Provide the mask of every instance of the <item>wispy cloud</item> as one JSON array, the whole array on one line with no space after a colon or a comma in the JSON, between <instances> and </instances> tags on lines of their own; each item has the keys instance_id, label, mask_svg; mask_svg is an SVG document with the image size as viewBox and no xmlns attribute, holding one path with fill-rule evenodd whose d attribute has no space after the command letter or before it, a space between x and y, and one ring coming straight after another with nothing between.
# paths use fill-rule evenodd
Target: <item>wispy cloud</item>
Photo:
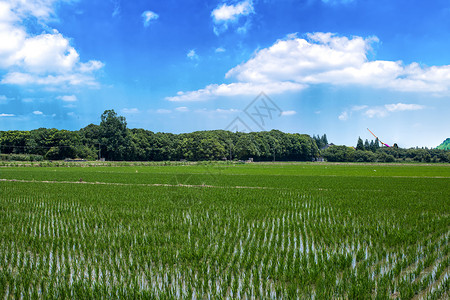
<instances>
[{"instance_id":1,"label":"wispy cloud","mask_svg":"<svg viewBox=\"0 0 450 300\"><path fill-rule=\"evenodd\" d=\"M287 110L289 111L285 111L281 112L281 116L288 116L295 115L297 112L293 110Z\"/></svg>"},{"instance_id":2,"label":"wispy cloud","mask_svg":"<svg viewBox=\"0 0 450 300\"><path fill-rule=\"evenodd\" d=\"M74 95L66 95L62 96L58 96L57 99L67 102L75 102L77 101L77 97Z\"/></svg>"},{"instance_id":3,"label":"wispy cloud","mask_svg":"<svg viewBox=\"0 0 450 300\"><path fill-rule=\"evenodd\" d=\"M425 108L425 106L416 104L410 104L398 103L396 104L388 104L383 107L385 107L387 111L391 112L402 111L408 111L421 110Z\"/></svg>"},{"instance_id":4,"label":"wispy cloud","mask_svg":"<svg viewBox=\"0 0 450 300\"><path fill-rule=\"evenodd\" d=\"M186 55L189 59L194 60L198 60L199 58L199 57L196 53L195 49L191 49L191 51L190 49Z\"/></svg>"},{"instance_id":5,"label":"wispy cloud","mask_svg":"<svg viewBox=\"0 0 450 300\"><path fill-rule=\"evenodd\" d=\"M422 105L414 104L394 103L396 104L386 104L382 106L370 106L364 105L358 106L354 106L349 109L342 112L338 117L339 120L344 121L348 120L354 112L358 112L365 116L369 118L382 118L387 116L391 113L406 111L413 111L425 109L426 107Z\"/></svg>"},{"instance_id":6,"label":"wispy cloud","mask_svg":"<svg viewBox=\"0 0 450 300\"><path fill-rule=\"evenodd\" d=\"M339 120L344 121L348 120L349 116L348 112L346 111L345 111L341 113L338 117Z\"/></svg>"},{"instance_id":7,"label":"wispy cloud","mask_svg":"<svg viewBox=\"0 0 450 300\"><path fill-rule=\"evenodd\" d=\"M16 115L12 114L4 113L0 113L0 117L13 117Z\"/></svg>"},{"instance_id":8,"label":"wispy cloud","mask_svg":"<svg viewBox=\"0 0 450 300\"><path fill-rule=\"evenodd\" d=\"M121 11L120 0L112 0L112 2L114 6L113 12L112 13L112 17L116 17L119 16Z\"/></svg>"},{"instance_id":9,"label":"wispy cloud","mask_svg":"<svg viewBox=\"0 0 450 300\"><path fill-rule=\"evenodd\" d=\"M151 21L156 20L159 18L159 15L152 11L144 11L141 16L142 16L143 20L144 27L148 27L150 25Z\"/></svg>"},{"instance_id":10,"label":"wispy cloud","mask_svg":"<svg viewBox=\"0 0 450 300\"><path fill-rule=\"evenodd\" d=\"M35 110L37 111L33 111L33 114L36 115L43 115L43 112L39 111Z\"/></svg>"},{"instance_id":11,"label":"wispy cloud","mask_svg":"<svg viewBox=\"0 0 450 300\"><path fill-rule=\"evenodd\" d=\"M161 114L169 114L173 111L166 109L158 109L157 108L156 113Z\"/></svg>"},{"instance_id":12,"label":"wispy cloud","mask_svg":"<svg viewBox=\"0 0 450 300\"><path fill-rule=\"evenodd\" d=\"M221 53L226 52L226 49L222 47L219 47L215 49L216 54L217 53Z\"/></svg>"},{"instance_id":13,"label":"wispy cloud","mask_svg":"<svg viewBox=\"0 0 450 300\"><path fill-rule=\"evenodd\" d=\"M187 112L190 110L188 108L183 106L184 107L179 107L175 108L176 111L181 112Z\"/></svg>"},{"instance_id":14,"label":"wispy cloud","mask_svg":"<svg viewBox=\"0 0 450 300\"><path fill-rule=\"evenodd\" d=\"M124 108L120 111L122 111L122 113L127 114L136 114L140 112L139 109L135 108Z\"/></svg>"}]
</instances>

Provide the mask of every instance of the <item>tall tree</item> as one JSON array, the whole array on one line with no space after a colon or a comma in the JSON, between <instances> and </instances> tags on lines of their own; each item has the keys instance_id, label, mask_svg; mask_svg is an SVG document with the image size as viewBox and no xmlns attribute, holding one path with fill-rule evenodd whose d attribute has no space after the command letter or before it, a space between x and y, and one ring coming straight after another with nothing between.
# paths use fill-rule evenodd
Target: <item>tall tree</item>
<instances>
[{"instance_id":1,"label":"tall tree","mask_svg":"<svg viewBox=\"0 0 450 300\"><path fill-rule=\"evenodd\" d=\"M357 143L356 150L365 150L364 144L362 139L359 137Z\"/></svg>"},{"instance_id":2,"label":"tall tree","mask_svg":"<svg viewBox=\"0 0 450 300\"><path fill-rule=\"evenodd\" d=\"M105 110L101 117L100 129L102 156L109 160L125 160L127 157L126 153L128 148L130 144L130 136L127 127L126 119L122 116L118 116L114 110Z\"/></svg>"}]
</instances>

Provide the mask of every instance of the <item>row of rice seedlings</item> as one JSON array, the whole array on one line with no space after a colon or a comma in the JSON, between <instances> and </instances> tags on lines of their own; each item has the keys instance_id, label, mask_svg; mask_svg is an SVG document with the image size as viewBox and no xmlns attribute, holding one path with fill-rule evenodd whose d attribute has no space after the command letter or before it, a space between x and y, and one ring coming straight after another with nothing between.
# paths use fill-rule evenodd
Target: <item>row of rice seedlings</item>
<instances>
[{"instance_id":1,"label":"row of rice seedlings","mask_svg":"<svg viewBox=\"0 0 450 300\"><path fill-rule=\"evenodd\" d=\"M1 224L5 230L0 235L0 294L5 297L41 294L57 296L96 295L117 296L152 295L156 297L182 297L289 298L300 294L322 298L337 297L361 298L374 293L380 296L401 293L416 282L402 278L399 284L385 283L400 276L401 272L417 261L417 253L424 253L419 259L424 266L435 262L437 253L449 242L437 241L443 232L448 232L448 218L443 214L440 221L429 220L418 228L423 234L422 239L436 232L430 243L420 239L413 240L425 251L408 248L409 238L405 238L409 232L414 220L423 211L409 211L405 218L398 218L382 210L376 213L374 204L378 195L369 196L356 207L347 206L347 200L354 195L318 192L306 194L296 191L220 190L153 188L138 187L129 192L127 187L48 185L16 182L2 185ZM371 267L383 260L388 262L382 276L374 276ZM442 274L447 272L443 260L438 268ZM407 201L402 199L397 205L400 209ZM429 286L437 279L433 277L427 281Z\"/></svg>"}]
</instances>

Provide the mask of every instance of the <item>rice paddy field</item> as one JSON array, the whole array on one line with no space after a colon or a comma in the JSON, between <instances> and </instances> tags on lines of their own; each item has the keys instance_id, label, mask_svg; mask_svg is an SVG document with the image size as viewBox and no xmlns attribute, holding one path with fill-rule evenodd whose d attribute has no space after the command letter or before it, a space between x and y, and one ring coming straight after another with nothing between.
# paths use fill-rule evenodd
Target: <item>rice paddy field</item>
<instances>
[{"instance_id":1,"label":"rice paddy field","mask_svg":"<svg viewBox=\"0 0 450 300\"><path fill-rule=\"evenodd\" d=\"M120 166L114 164L95 166L80 164L33 166L2 166L0 170L0 299L83 298L234 299L448 299L450 286L449 270L450 208L450 165L416 165L301 163L202 164L140 166L131 163Z\"/></svg>"}]
</instances>

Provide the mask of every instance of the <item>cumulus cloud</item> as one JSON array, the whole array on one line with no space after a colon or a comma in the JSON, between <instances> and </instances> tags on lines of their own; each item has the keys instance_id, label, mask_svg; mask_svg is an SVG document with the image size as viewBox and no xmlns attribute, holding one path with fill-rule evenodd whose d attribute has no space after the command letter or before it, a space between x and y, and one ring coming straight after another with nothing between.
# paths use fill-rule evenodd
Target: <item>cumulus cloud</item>
<instances>
[{"instance_id":1,"label":"cumulus cloud","mask_svg":"<svg viewBox=\"0 0 450 300\"><path fill-rule=\"evenodd\" d=\"M33 111L33 114L36 115L43 115L43 112L39 111Z\"/></svg>"},{"instance_id":2,"label":"cumulus cloud","mask_svg":"<svg viewBox=\"0 0 450 300\"><path fill-rule=\"evenodd\" d=\"M216 54L217 53L221 53L226 52L226 49L222 47L219 47L215 49Z\"/></svg>"},{"instance_id":3,"label":"cumulus cloud","mask_svg":"<svg viewBox=\"0 0 450 300\"><path fill-rule=\"evenodd\" d=\"M194 101L210 99L214 97L253 94L263 91L267 93L282 93L287 91L300 90L315 84L329 84L337 86L357 85L379 89L388 89L404 92L424 92L439 94L450 92L450 65L438 66L425 66L414 63L407 65L400 61L369 60L368 54L372 49L372 45L379 42L378 38L374 37L365 38L356 36L348 37L336 35L332 33L310 33L304 38L299 38L295 35L289 35L284 39L276 41L272 46L257 51L251 59L233 68L226 73L225 78L235 82L230 84L212 84L196 91L179 92L176 96L165 98L170 101Z\"/></svg>"},{"instance_id":4,"label":"cumulus cloud","mask_svg":"<svg viewBox=\"0 0 450 300\"><path fill-rule=\"evenodd\" d=\"M159 17L159 15L154 12L150 11L144 11L141 16L142 16L143 20L143 23L145 27L148 27L150 24L152 20L157 20Z\"/></svg>"},{"instance_id":5,"label":"cumulus cloud","mask_svg":"<svg viewBox=\"0 0 450 300\"><path fill-rule=\"evenodd\" d=\"M58 1L48 0L39 0L19 1L14 0L7 2L0 2L0 58L0 69L6 70L7 74L2 78L1 83L6 84L29 84L50 85L63 83L67 85L94 85L96 81L93 72L103 67L101 62L93 60L81 63L79 55L75 48L71 46L69 40L56 30L48 30L48 25L42 25L43 31L49 31L38 35L30 35L23 25L30 18L37 18L41 25L55 18L54 5Z\"/></svg>"},{"instance_id":6,"label":"cumulus cloud","mask_svg":"<svg viewBox=\"0 0 450 300\"><path fill-rule=\"evenodd\" d=\"M63 96L59 96L56 98L66 102L73 102L77 101L77 97L74 95L65 95Z\"/></svg>"},{"instance_id":7,"label":"cumulus cloud","mask_svg":"<svg viewBox=\"0 0 450 300\"><path fill-rule=\"evenodd\" d=\"M227 30L230 24L239 24L239 20L244 16L248 16L254 13L253 0L247 0L234 4L229 4L224 3L218 6L211 12L211 16L213 20L214 26L214 31L216 35L218 35L223 32ZM238 32L244 33L247 29L250 24L248 18L244 24L238 27Z\"/></svg>"}]
</instances>

